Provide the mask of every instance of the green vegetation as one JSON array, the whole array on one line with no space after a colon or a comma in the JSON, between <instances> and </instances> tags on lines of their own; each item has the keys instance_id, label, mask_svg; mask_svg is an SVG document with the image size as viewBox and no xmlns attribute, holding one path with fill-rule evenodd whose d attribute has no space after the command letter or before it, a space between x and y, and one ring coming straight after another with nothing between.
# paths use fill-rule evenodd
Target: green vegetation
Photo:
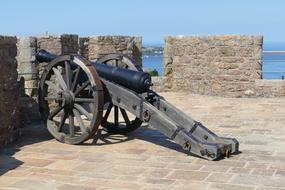
<instances>
[{"instance_id":1,"label":"green vegetation","mask_svg":"<svg viewBox=\"0 0 285 190\"><path fill-rule=\"evenodd\" d=\"M152 70L148 73L152 76L159 76L158 72L155 68L154 70Z\"/></svg>"}]
</instances>

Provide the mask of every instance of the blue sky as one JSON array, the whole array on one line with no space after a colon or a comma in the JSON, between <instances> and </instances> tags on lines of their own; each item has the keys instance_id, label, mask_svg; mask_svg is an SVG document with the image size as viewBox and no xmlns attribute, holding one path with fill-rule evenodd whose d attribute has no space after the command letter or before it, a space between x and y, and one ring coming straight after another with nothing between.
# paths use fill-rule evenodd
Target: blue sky
<instances>
[{"instance_id":1,"label":"blue sky","mask_svg":"<svg viewBox=\"0 0 285 190\"><path fill-rule=\"evenodd\" d=\"M185 35L230 34L263 34L265 42L278 41L285 41L285 1L279 0L195 0L140 0L104 0L100 1L92 0L83 0L79 1L71 0L51 0L47 1L35 0L1 0L0 23L0 34L21 35L35 35L48 33L52 34L69 33L75 33L83 36L92 35L136 35L143 36L143 43L162 43L164 36L181 34Z\"/></svg>"}]
</instances>

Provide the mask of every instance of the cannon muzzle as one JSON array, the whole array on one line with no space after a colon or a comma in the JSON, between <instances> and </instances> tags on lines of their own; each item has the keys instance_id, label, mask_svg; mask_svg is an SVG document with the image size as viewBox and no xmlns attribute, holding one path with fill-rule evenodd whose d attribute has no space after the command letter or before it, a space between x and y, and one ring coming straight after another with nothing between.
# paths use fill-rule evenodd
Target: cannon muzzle
<instances>
[{"instance_id":1,"label":"cannon muzzle","mask_svg":"<svg viewBox=\"0 0 285 190\"><path fill-rule=\"evenodd\" d=\"M115 67L108 65L98 63L94 62L90 62L95 68L100 77L104 78L108 80L123 86L136 92L139 93L147 92L152 84L150 74L145 72L139 71L130 70L123 68ZM56 58L58 57L58 56L47 51L42 49L37 52L36 57L36 58L39 63L44 62L50 62Z\"/></svg>"}]
</instances>

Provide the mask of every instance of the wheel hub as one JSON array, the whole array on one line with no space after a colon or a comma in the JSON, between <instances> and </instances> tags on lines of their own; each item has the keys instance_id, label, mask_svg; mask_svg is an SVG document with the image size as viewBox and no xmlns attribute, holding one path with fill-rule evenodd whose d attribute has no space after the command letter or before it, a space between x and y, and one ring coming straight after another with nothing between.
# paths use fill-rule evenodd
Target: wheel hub
<instances>
[{"instance_id":1,"label":"wheel hub","mask_svg":"<svg viewBox=\"0 0 285 190\"><path fill-rule=\"evenodd\" d=\"M72 112L74 106L75 100L74 94L70 91L64 91L62 94L64 108L68 111Z\"/></svg>"}]
</instances>

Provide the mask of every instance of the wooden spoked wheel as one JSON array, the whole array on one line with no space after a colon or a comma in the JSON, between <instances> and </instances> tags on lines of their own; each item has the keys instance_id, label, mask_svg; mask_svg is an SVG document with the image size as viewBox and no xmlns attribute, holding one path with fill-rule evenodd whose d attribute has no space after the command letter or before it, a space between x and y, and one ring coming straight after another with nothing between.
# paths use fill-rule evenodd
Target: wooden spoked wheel
<instances>
[{"instance_id":1,"label":"wooden spoked wheel","mask_svg":"<svg viewBox=\"0 0 285 190\"><path fill-rule=\"evenodd\" d=\"M42 76L39 88L39 103L42 116L46 120L46 125L50 133L59 141L70 144L78 144L92 137L96 132L100 124L103 112L104 97L102 84L98 75L95 69L90 62L79 56L73 56L67 55L65 56L61 56L52 61L47 67Z\"/></svg>"},{"instance_id":2,"label":"wooden spoked wheel","mask_svg":"<svg viewBox=\"0 0 285 190\"><path fill-rule=\"evenodd\" d=\"M132 59L126 55L114 53L110 54L108 54L104 56L103 56L96 60L97 63L106 64L116 67L125 68L131 70L139 71L143 71L141 67L137 65L135 65Z\"/></svg>"},{"instance_id":3,"label":"wooden spoked wheel","mask_svg":"<svg viewBox=\"0 0 285 190\"><path fill-rule=\"evenodd\" d=\"M122 108L112 104L111 99L109 96L108 92L106 91L104 99L105 100L103 117L101 121L101 126L106 129L109 133L120 134L125 134L133 131L139 127L141 126L142 122L141 120L130 113L126 110ZM95 61L102 64L107 64L112 66L124 68L132 70L141 71L142 71L141 67L135 65L131 59L125 55L119 54L109 54L107 55L102 57Z\"/></svg>"}]
</instances>

